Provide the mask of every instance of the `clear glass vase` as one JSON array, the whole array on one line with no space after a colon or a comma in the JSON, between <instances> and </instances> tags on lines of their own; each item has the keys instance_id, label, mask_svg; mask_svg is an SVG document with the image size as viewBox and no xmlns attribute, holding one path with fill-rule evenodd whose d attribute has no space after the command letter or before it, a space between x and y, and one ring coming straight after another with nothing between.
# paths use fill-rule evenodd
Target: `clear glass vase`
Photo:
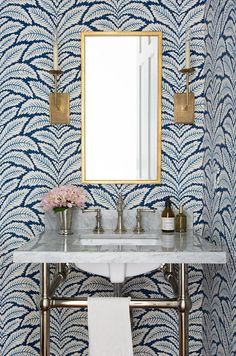
<instances>
[{"instance_id":1,"label":"clear glass vase","mask_svg":"<svg viewBox=\"0 0 236 356\"><path fill-rule=\"evenodd\" d=\"M73 233L72 228L72 224L73 208L68 208L64 210L57 213L59 220L60 227L59 232L60 235L72 235Z\"/></svg>"}]
</instances>

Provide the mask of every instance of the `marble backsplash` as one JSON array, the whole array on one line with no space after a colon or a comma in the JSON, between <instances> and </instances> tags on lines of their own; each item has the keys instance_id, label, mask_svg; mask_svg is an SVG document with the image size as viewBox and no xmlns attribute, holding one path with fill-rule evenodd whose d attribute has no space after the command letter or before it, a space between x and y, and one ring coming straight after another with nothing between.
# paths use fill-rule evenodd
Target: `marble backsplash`
<instances>
[{"instance_id":1,"label":"marble backsplash","mask_svg":"<svg viewBox=\"0 0 236 356\"><path fill-rule=\"evenodd\" d=\"M93 230L96 224L96 212L83 213L82 210L75 208L73 212L73 229L76 230L84 229L89 230ZM161 225L161 217L162 209L158 209L153 212L150 208L150 212L142 212L142 226L146 232L155 230L159 230ZM116 229L117 219L117 211L113 209L101 209L102 219L102 223L104 231L108 231ZM124 223L127 231L133 231L136 223L136 214L137 210L133 209L125 209L123 213ZM47 212L45 215L45 229L52 230L58 229L58 217L55 213L51 212ZM193 226L193 220L194 216L193 211L189 210L185 212L187 219L187 228L192 230Z\"/></svg>"}]
</instances>

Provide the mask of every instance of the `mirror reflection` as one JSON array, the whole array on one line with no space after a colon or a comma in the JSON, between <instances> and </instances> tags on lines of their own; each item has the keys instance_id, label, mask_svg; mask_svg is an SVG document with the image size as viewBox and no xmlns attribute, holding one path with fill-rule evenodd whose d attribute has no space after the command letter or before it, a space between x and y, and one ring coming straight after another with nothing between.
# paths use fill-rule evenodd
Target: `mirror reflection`
<instances>
[{"instance_id":1,"label":"mirror reflection","mask_svg":"<svg viewBox=\"0 0 236 356\"><path fill-rule=\"evenodd\" d=\"M161 104L161 33L107 33L91 32L82 34L82 91L83 121L82 130L83 152L82 173L84 182L118 183L129 182L160 182L161 130L160 126Z\"/></svg>"}]
</instances>

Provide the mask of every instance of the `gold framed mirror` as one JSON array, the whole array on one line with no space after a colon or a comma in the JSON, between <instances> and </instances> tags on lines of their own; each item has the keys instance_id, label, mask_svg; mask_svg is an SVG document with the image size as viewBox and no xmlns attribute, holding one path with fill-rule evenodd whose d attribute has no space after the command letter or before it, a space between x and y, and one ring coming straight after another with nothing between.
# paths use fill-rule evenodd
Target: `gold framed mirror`
<instances>
[{"instance_id":1,"label":"gold framed mirror","mask_svg":"<svg viewBox=\"0 0 236 356\"><path fill-rule=\"evenodd\" d=\"M82 91L82 183L89 184L158 184L161 180L161 110L162 86L162 33L158 32L84 32L81 37Z\"/></svg>"}]
</instances>

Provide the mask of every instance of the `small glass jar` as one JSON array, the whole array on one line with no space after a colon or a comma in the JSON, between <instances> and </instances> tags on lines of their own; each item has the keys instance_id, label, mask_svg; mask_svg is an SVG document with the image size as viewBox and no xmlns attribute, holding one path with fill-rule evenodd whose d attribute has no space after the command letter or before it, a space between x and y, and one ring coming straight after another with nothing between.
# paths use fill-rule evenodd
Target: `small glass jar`
<instances>
[{"instance_id":1,"label":"small glass jar","mask_svg":"<svg viewBox=\"0 0 236 356\"><path fill-rule=\"evenodd\" d=\"M183 206L180 206L179 211L175 218L175 231L178 232L186 232L187 228L187 218L183 211Z\"/></svg>"}]
</instances>

